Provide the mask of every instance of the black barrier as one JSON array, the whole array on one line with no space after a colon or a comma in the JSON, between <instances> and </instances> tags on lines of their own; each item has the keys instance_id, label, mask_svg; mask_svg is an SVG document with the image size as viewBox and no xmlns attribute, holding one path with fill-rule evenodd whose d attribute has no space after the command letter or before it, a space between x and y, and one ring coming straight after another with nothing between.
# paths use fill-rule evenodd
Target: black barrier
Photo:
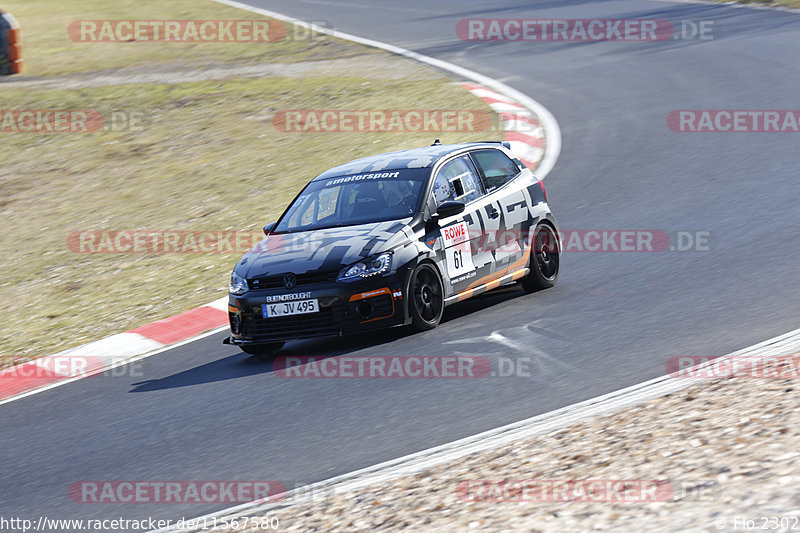
<instances>
[{"instance_id":1,"label":"black barrier","mask_svg":"<svg viewBox=\"0 0 800 533\"><path fill-rule=\"evenodd\" d=\"M24 63L21 57L20 34L20 28L15 18L9 13L5 12L0 9L0 75L9 75L22 72Z\"/></svg>"},{"instance_id":2,"label":"black barrier","mask_svg":"<svg viewBox=\"0 0 800 533\"><path fill-rule=\"evenodd\" d=\"M5 13L0 10L0 75L8 75L12 74L11 67L12 64L10 58L9 52L8 37L11 26L10 22L6 18Z\"/></svg>"}]
</instances>

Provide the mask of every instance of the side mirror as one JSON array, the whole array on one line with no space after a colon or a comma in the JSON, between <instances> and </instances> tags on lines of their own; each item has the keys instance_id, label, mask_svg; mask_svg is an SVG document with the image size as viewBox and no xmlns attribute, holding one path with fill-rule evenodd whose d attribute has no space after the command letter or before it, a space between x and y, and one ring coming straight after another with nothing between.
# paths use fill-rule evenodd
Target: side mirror
<instances>
[{"instance_id":1,"label":"side mirror","mask_svg":"<svg viewBox=\"0 0 800 533\"><path fill-rule=\"evenodd\" d=\"M264 226L263 229L264 234L268 236L275 227L276 225L275 221Z\"/></svg>"},{"instance_id":2,"label":"side mirror","mask_svg":"<svg viewBox=\"0 0 800 533\"><path fill-rule=\"evenodd\" d=\"M442 203L438 206L436 214L438 215L438 218L445 218L457 215L461 213L465 210L465 204L458 201L450 200Z\"/></svg>"}]
</instances>

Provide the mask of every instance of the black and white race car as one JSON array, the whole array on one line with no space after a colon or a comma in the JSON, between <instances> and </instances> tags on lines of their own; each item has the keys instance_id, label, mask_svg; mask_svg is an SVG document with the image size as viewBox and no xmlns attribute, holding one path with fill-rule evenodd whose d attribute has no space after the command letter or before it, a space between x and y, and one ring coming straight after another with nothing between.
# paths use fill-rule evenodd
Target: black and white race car
<instances>
[{"instance_id":1,"label":"black and white race car","mask_svg":"<svg viewBox=\"0 0 800 533\"><path fill-rule=\"evenodd\" d=\"M432 146L383 154L353 161L333 168L314 178L299 194L276 222L264 227L266 238L237 263L232 273L229 292L230 337L224 341L252 354L275 353L287 340L352 333L375 328L408 325L419 331L437 327L445 307L495 288L518 282L528 292L553 286L559 276L560 244L557 225L548 205L544 186L509 149L507 143L489 142L441 145L437 141Z\"/></svg>"}]
</instances>

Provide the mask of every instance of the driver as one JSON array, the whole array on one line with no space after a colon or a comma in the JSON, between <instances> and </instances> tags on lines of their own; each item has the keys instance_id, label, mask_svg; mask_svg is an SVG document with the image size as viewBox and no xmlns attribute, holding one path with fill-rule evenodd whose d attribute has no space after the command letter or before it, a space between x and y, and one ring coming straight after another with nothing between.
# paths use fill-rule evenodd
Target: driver
<instances>
[{"instance_id":1,"label":"driver","mask_svg":"<svg viewBox=\"0 0 800 533\"><path fill-rule=\"evenodd\" d=\"M434 184L433 191L437 206L438 205L447 200L451 199L453 197L450 184L447 178L441 172L437 174Z\"/></svg>"},{"instance_id":2,"label":"driver","mask_svg":"<svg viewBox=\"0 0 800 533\"><path fill-rule=\"evenodd\" d=\"M389 207L396 208L404 215L411 215L416 205L417 195L416 196L417 183L410 180L391 180L383 183L384 189L387 195L387 202Z\"/></svg>"}]
</instances>

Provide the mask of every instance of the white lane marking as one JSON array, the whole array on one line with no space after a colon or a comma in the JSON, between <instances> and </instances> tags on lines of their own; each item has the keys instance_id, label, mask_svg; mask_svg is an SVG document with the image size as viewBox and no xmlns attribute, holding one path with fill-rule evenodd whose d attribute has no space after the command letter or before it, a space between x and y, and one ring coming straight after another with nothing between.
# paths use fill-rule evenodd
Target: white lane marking
<instances>
[{"instance_id":1,"label":"white lane marking","mask_svg":"<svg viewBox=\"0 0 800 533\"><path fill-rule=\"evenodd\" d=\"M505 96L499 93L485 89L481 88L475 88L473 89L469 89L474 95L483 98L489 98L493 99L500 100L509 104L513 105L518 108L520 107L514 102L509 99Z\"/></svg>"},{"instance_id":2,"label":"white lane marking","mask_svg":"<svg viewBox=\"0 0 800 533\"><path fill-rule=\"evenodd\" d=\"M89 357L105 359L109 359L132 356L163 347L164 344L136 333L128 332L115 334L90 343L60 352L50 357Z\"/></svg>"},{"instance_id":3,"label":"white lane marking","mask_svg":"<svg viewBox=\"0 0 800 533\"><path fill-rule=\"evenodd\" d=\"M509 141L512 152L525 161L536 162L541 157L542 149L520 141ZM538 178L539 173L534 169L534 173Z\"/></svg>"},{"instance_id":4,"label":"white lane marking","mask_svg":"<svg viewBox=\"0 0 800 533\"><path fill-rule=\"evenodd\" d=\"M85 377L105 368L111 360L124 359L163 347L163 343L147 338L137 333L125 332L117 334L86 344L0 370L0 377L6 379L12 379L16 376L26 376L26 369L35 366L59 376L66 377Z\"/></svg>"},{"instance_id":5,"label":"white lane marking","mask_svg":"<svg viewBox=\"0 0 800 533\"><path fill-rule=\"evenodd\" d=\"M645 382L543 414L449 443L375 465L286 492L284 500L274 503L253 502L240 505L194 519L201 526L197 528L180 528L176 526L157 530L151 533L162 533L180 531L199 531L204 522L210 522L215 518L259 514L297 504L312 502L316 495L331 493L341 494L398 478L415 475L425 470L478 452L497 448L521 440L552 432L580 421L644 402L651 399L679 391L702 380L696 379L675 379L667 375ZM800 348L800 328L785 334L724 356L722 360L734 357L770 357L795 354ZM695 366L697 373L702 373L702 368L712 368L715 360Z\"/></svg>"},{"instance_id":6,"label":"white lane marking","mask_svg":"<svg viewBox=\"0 0 800 533\"><path fill-rule=\"evenodd\" d=\"M342 39L385 50L453 73L481 84L497 92L527 108L539 117L540 122L546 133L547 141L544 155L537 167L535 174L540 179L544 179L554 167L561 150L561 137L560 128L555 118L547 108L532 98L500 81L466 68L438 59L420 54L404 48L386 43L360 37L346 33L313 25L314 31ZM312 24L275 12L251 6L232 0L212 0L218 3L229 6L238 8L310 29Z\"/></svg>"},{"instance_id":7,"label":"white lane marking","mask_svg":"<svg viewBox=\"0 0 800 533\"><path fill-rule=\"evenodd\" d=\"M487 336L482 336L446 341L442 344L471 344L492 342L506 348L510 348L519 352L524 356L533 357L539 374L549 368L573 369L573 366L550 355L539 347L538 338L545 337L544 332L549 333L551 337L563 342L567 340L558 337L539 326L534 326L539 320L524 325L496 330ZM528 326L544 331L542 333Z\"/></svg>"},{"instance_id":8,"label":"white lane marking","mask_svg":"<svg viewBox=\"0 0 800 533\"><path fill-rule=\"evenodd\" d=\"M531 125L530 123L524 123L518 120L512 120L506 120L503 122L504 126L504 130L522 133L529 136L540 139L544 138L544 130L540 127Z\"/></svg>"},{"instance_id":9,"label":"white lane marking","mask_svg":"<svg viewBox=\"0 0 800 533\"><path fill-rule=\"evenodd\" d=\"M485 339L491 342L495 342L502 345L524 353L529 347L519 342L513 340L503 335L498 331L494 331Z\"/></svg>"},{"instance_id":10,"label":"white lane marking","mask_svg":"<svg viewBox=\"0 0 800 533\"><path fill-rule=\"evenodd\" d=\"M526 109L520 105L508 103L499 102L487 103L492 109L498 113L508 112L517 113Z\"/></svg>"},{"instance_id":11,"label":"white lane marking","mask_svg":"<svg viewBox=\"0 0 800 533\"><path fill-rule=\"evenodd\" d=\"M228 296L225 296L207 304L200 307L210 307L228 313L228 304L229 300Z\"/></svg>"},{"instance_id":12,"label":"white lane marking","mask_svg":"<svg viewBox=\"0 0 800 533\"><path fill-rule=\"evenodd\" d=\"M709 6L750 9L757 10L763 10L780 11L792 13L800 15L800 8L794 8L785 6L771 5L763 5L748 3L741 3L737 1L725 2L719 2L715 0L646 0L646 1L662 3L676 3L695 4Z\"/></svg>"},{"instance_id":13,"label":"white lane marking","mask_svg":"<svg viewBox=\"0 0 800 533\"><path fill-rule=\"evenodd\" d=\"M179 342L161 347L152 351L127 358L123 357L119 357L109 364L103 367L103 371L109 370L138 361L181 346L208 336L227 330L229 327L228 324L189 338ZM43 392L87 377L87 375L81 375L79 376L58 381L48 385L12 396L0 400L1 405Z\"/></svg>"}]
</instances>

